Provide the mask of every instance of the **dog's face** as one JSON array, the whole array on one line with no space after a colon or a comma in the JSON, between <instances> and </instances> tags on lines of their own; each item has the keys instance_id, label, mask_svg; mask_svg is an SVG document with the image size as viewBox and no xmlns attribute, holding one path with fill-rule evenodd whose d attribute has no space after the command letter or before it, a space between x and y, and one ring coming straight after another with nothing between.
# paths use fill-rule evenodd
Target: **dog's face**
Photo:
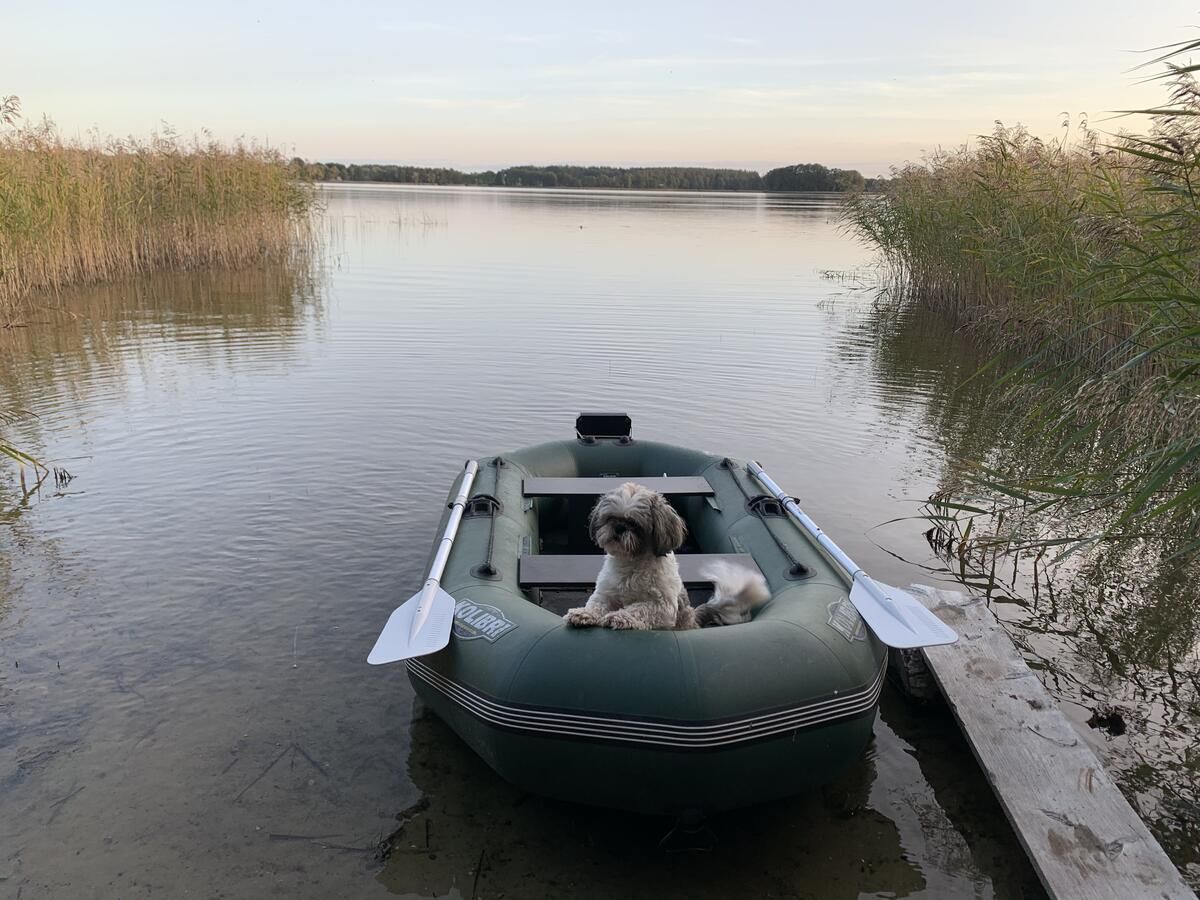
<instances>
[{"instance_id":1,"label":"dog's face","mask_svg":"<svg viewBox=\"0 0 1200 900\"><path fill-rule=\"evenodd\" d=\"M589 516L589 533L593 541L610 556L628 558L649 554L663 556L681 546L686 535L685 523L660 493L630 481L602 496Z\"/></svg>"}]
</instances>

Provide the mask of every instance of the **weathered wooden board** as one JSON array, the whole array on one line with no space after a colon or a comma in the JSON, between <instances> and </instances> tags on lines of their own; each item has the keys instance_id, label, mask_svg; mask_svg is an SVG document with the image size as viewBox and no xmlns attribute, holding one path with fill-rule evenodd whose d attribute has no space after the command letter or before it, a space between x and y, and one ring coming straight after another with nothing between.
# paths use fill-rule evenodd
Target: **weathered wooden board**
<instances>
[{"instance_id":1,"label":"weathered wooden board","mask_svg":"<svg viewBox=\"0 0 1200 900\"><path fill-rule=\"evenodd\" d=\"M1095 753L1077 734L984 602L957 593L914 587L910 591L961 636L957 644L923 649L924 657L1048 894L1057 900L1139 900L1143 898L1196 898L1168 857L1103 768Z\"/></svg>"}]
</instances>

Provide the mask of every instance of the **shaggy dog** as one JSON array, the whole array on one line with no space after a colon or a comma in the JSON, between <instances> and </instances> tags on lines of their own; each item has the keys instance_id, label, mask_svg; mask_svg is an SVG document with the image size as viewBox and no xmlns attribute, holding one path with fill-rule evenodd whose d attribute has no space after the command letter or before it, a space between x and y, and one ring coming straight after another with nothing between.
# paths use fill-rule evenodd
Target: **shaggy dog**
<instances>
[{"instance_id":1,"label":"shaggy dog","mask_svg":"<svg viewBox=\"0 0 1200 900\"><path fill-rule=\"evenodd\" d=\"M722 562L715 563L702 574L716 586L713 598L696 610L691 607L673 551L683 544L686 534L683 520L660 493L629 481L600 498L589 517L589 536L607 554L595 588L585 606L569 610L564 616L568 625L575 627L601 626L616 629L687 629L748 621L755 609L770 599L765 579L759 573Z\"/></svg>"}]
</instances>

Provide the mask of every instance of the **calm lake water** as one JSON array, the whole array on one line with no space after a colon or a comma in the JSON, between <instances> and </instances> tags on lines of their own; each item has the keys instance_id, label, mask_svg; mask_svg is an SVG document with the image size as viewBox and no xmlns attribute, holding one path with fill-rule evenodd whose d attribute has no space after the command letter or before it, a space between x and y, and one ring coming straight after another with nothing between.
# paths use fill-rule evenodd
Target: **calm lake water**
<instances>
[{"instance_id":1,"label":"calm lake water","mask_svg":"<svg viewBox=\"0 0 1200 900\"><path fill-rule=\"evenodd\" d=\"M463 459L568 436L579 408L629 411L637 435L756 459L873 575L903 584L940 577L917 511L955 463L996 438L979 415L986 386L955 390L980 361L966 341L935 322L889 319L856 284L871 254L838 231L833 198L790 196L350 187L327 188L324 261L315 274L285 269L161 276L76 292L32 313L29 327L0 334L0 397L37 415L12 430L14 438L75 477L27 495L8 477L0 542L0 897L523 896L1040 897L1039 886L949 717L886 694L870 752L846 777L820 792L714 820L717 852L668 854L657 848L670 825L528 798L499 780L440 723L417 710L402 667L367 668L364 658L390 609L418 586L443 498ZM1195 692L1160 690L1167 669L1144 660L1139 681L1097 665L1066 604L1052 612L1011 601L998 605L1088 741L1104 755L1178 861L1196 878ZM1147 710L1124 737L1112 737L1084 725L1099 697ZM377 843L396 831L395 852L379 860Z\"/></svg>"}]
</instances>

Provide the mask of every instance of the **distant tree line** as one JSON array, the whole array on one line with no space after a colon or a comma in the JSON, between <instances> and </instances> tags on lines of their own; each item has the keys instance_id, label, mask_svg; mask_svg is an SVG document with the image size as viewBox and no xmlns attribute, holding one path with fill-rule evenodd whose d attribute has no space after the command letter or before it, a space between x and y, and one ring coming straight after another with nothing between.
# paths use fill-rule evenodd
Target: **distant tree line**
<instances>
[{"instance_id":1,"label":"distant tree line","mask_svg":"<svg viewBox=\"0 0 1200 900\"><path fill-rule=\"evenodd\" d=\"M846 170L826 167L815 163L803 163L771 170L763 178L764 189L768 191L802 191L835 192L861 191L865 189L865 178L856 170Z\"/></svg>"},{"instance_id":2,"label":"distant tree line","mask_svg":"<svg viewBox=\"0 0 1200 900\"><path fill-rule=\"evenodd\" d=\"M566 188L656 189L726 191L820 191L843 192L881 189L888 179L866 179L857 170L843 170L810 163L773 169L764 176L752 170L693 167L622 167L557 165L547 166L515 166L494 171L466 172L453 169L399 165L355 164L308 162L296 157L292 164L303 177L319 181L372 182L410 184Z\"/></svg>"}]
</instances>

